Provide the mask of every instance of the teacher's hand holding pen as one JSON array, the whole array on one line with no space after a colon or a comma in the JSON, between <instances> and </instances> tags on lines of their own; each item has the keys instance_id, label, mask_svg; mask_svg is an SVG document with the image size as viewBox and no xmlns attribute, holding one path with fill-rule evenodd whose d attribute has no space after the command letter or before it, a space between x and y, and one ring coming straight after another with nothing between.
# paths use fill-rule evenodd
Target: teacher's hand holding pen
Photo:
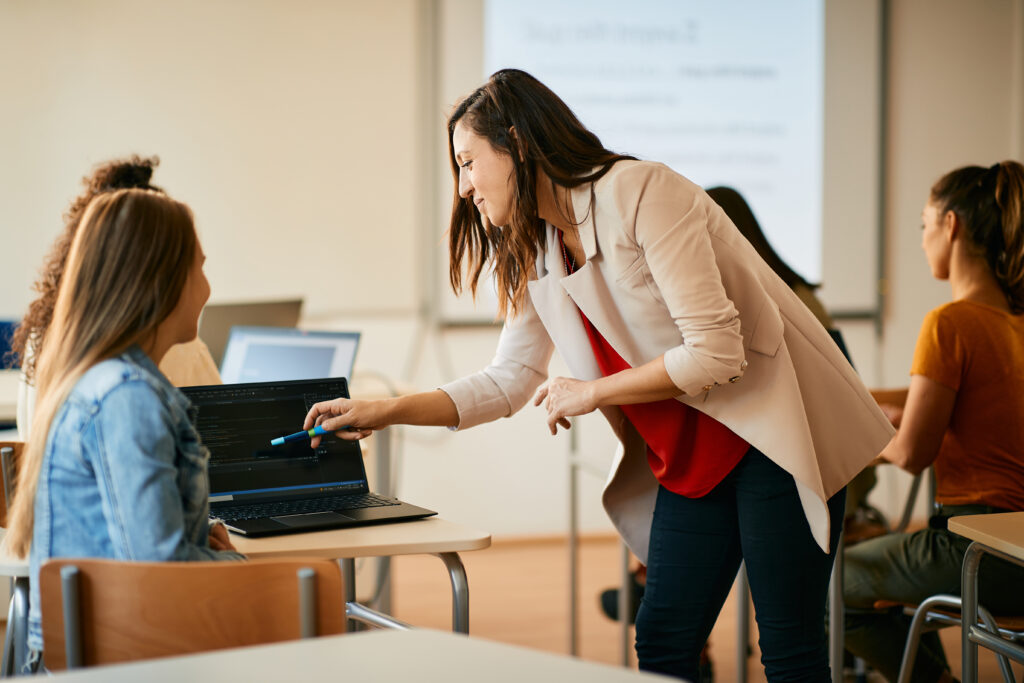
<instances>
[{"instance_id":1,"label":"teacher's hand holding pen","mask_svg":"<svg viewBox=\"0 0 1024 683\"><path fill-rule=\"evenodd\" d=\"M314 404L308 413L303 424L303 429L307 430L320 425L325 431L333 431L336 437L346 440L358 440L370 436L374 430L383 428L390 424L383 419L385 414L380 401L339 398ZM310 446L315 448L319 446L322 436L316 435L310 439Z\"/></svg>"}]
</instances>

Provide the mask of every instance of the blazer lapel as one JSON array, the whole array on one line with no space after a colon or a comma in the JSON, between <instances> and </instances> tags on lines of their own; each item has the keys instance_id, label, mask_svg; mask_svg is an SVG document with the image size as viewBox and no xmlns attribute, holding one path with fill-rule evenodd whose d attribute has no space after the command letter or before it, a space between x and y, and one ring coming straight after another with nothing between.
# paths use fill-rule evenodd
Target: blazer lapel
<instances>
[{"instance_id":1,"label":"blazer lapel","mask_svg":"<svg viewBox=\"0 0 1024 683\"><path fill-rule=\"evenodd\" d=\"M590 343L576 306L563 288L561 252L556 235L556 229L548 224L546 252L538 262L538 279L527 282L532 303L560 354L574 376L580 379L589 380L601 377Z\"/></svg>"},{"instance_id":2,"label":"blazer lapel","mask_svg":"<svg viewBox=\"0 0 1024 683\"><path fill-rule=\"evenodd\" d=\"M598 249L595 221L596 202L593 197L593 185L589 184L572 190L573 207L578 225L579 238L587 260L573 275L561 279L561 285L586 317L624 360L634 367L646 361L635 342L608 285L608 276L604 273L603 260ZM552 252L552 241L556 254L560 254L554 228L550 228L548 253Z\"/></svg>"}]
</instances>

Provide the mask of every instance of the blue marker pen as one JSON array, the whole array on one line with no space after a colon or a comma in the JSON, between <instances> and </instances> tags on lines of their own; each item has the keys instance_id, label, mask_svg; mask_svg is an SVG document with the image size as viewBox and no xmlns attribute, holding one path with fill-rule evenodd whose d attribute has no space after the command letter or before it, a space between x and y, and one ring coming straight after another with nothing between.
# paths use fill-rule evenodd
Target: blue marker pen
<instances>
[{"instance_id":1,"label":"blue marker pen","mask_svg":"<svg viewBox=\"0 0 1024 683\"><path fill-rule=\"evenodd\" d=\"M271 440L271 445L276 446L291 442L311 439L315 436L322 436L333 432L335 430L326 430L320 424L311 429L302 431L276 438Z\"/></svg>"}]
</instances>

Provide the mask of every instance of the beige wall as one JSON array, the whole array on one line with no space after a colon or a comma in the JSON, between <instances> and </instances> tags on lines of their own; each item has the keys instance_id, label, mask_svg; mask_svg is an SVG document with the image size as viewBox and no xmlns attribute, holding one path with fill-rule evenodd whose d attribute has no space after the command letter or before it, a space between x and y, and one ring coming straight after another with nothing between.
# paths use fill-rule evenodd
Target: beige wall
<instances>
[{"instance_id":1,"label":"beige wall","mask_svg":"<svg viewBox=\"0 0 1024 683\"><path fill-rule=\"evenodd\" d=\"M4 258L0 295L0 317L20 313L29 299L28 282L60 225L60 213L78 188L78 180L95 162L134 152L162 156L156 182L193 207L210 264L208 271L217 300L304 294L311 312L369 310L409 313L415 308L415 279L393 275L415 273L418 246L413 236L424 224L415 211L419 156L416 93L420 27L415 0L381 2L184 0L168 3L110 0L47 3L7 0L0 4L0 55L3 105L0 109L0 184ZM385 244L384 258L369 258Z\"/></svg>"},{"instance_id":2,"label":"beige wall","mask_svg":"<svg viewBox=\"0 0 1024 683\"><path fill-rule=\"evenodd\" d=\"M414 0L379 2L210 2L142 3L113 0L60 4L5 0L0 6L0 254L0 317L19 316L31 295L28 286L81 175L96 161L132 152L161 154L156 181L195 208L216 300L303 294L307 299L306 326L362 329L359 367L426 388L486 364L494 350L495 329L439 330L430 325L429 292L440 281L435 264L449 181L437 134L449 102L475 77L468 71L439 96L424 84L438 62L471 60L474 40L456 35L431 44L431 4ZM857 366L871 386L904 385L918 326L925 312L949 297L947 284L932 282L919 249L918 212L935 177L960 164L1024 156L1024 69L1021 65L1024 0L892 0L889 53L885 306L883 334L877 338L870 323L843 323ZM512 418L456 435L440 429L405 429L401 434L400 493L449 517L503 534L558 532L566 527L566 436L548 436L539 409L528 408ZM581 452L600 467L611 458L611 436L598 418L581 424ZM583 526L592 530L609 528L597 503L600 477L586 476ZM900 500L904 478L886 472L875 501L892 510ZM439 12L473 12L467 0L443 0ZM566 372L557 358L551 372Z\"/></svg>"}]
</instances>

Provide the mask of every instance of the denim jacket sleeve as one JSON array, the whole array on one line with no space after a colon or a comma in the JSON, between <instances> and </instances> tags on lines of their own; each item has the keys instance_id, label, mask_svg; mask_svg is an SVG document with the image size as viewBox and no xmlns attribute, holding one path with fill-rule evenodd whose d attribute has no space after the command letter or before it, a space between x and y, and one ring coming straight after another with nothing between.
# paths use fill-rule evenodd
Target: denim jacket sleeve
<instances>
[{"instance_id":1,"label":"denim jacket sleeve","mask_svg":"<svg viewBox=\"0 0 1024 683\"><path fill-rule=\"evenodd\" d=\"M186 538L182 493L178 485L177 453L173 420L168 408L145 382L136 380L123 383L105 396L103 408L94 415L95 460L94 465L103 507L114 552L119 559L142 561L234 559L240 557L236 552L214 550L207 546L191 542Z\"/></svg>"}]
</instances>

